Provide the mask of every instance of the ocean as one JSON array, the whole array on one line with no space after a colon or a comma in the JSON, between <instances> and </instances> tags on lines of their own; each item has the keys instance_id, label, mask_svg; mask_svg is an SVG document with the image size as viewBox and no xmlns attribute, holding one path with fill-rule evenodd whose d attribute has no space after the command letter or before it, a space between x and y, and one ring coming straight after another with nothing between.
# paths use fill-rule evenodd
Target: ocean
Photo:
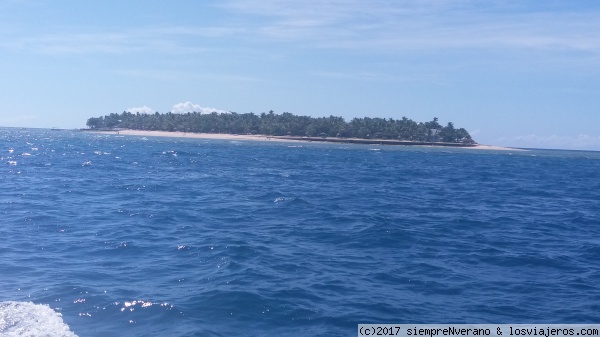
<instances>
[{"instance_id":1,"label":"ocean","mask_svg":"<svg viewBox=\"0 0 600 337\"><path fill-rule=\"evenodd\" d=\"M53 130L0 128L0 336L355 336L358 323L598 323L600 309L600 152L540 150L520 151L486 151L446 148L216 140L108 135Z\"/></svg>"}]
</instances>

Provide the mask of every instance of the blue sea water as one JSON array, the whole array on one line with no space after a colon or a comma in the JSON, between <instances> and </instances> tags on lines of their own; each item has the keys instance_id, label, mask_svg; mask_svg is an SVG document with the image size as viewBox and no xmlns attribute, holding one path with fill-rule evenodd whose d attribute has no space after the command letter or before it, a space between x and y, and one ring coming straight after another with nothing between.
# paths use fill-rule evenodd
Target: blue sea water
<instances>
[{"instance_id":1,"label":"blue sea water","mask_svg":"<svg viewBox=\"0 0 600 337\"><path fill-rule=\"evenodd\" d=\"M106 135L62 131L0 128L0 336L18 336L27 329L35 336L355 336L358 323L598 323L600 305L600 152L571 151L484 151L465 149L161 138Z\"/></svg>"}]
</instances>

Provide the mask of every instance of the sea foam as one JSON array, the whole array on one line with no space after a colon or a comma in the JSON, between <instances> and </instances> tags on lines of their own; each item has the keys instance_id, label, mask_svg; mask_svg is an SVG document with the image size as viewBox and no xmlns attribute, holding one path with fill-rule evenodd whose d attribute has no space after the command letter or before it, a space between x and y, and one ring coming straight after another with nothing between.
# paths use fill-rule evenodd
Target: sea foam
<instances>
[{"instance_id":1,"label":"sea foam","mask_svg":"<svg viewBox=\"0 0 600 337\"><path fill-rule=\"evenodd\" d=\"M17 302L9 301L7 302L0 302L0 335L6 337L21 337L25 336L30 337L77 337L63 321L61 314L56 312L47 305L37 304L30 302Z\"/></svg>"}]
</instances>

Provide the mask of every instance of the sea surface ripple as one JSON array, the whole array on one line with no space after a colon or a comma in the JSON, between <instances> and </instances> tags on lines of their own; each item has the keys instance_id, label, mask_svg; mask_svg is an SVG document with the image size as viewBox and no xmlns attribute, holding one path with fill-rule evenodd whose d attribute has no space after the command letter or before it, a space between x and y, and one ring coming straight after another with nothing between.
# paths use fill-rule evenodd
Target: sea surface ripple
<instances>
[{"instance_id":1,"label":"sea surface ripple","mask_svg":"<svg viewBox=\"0 0 600 337\"><path fill-rule=\"evenodd\" d=\"M0 129L0 217L0 323L0 334L19 336L14 331L35 316L57 315L78 336L355 336L358 323L597 323L600 306L600 152L534 150L501 152L435 148L133 137L61 131L5 128ZM68 336L58 322L49 336Z\"/></svg>"}]
</instances>

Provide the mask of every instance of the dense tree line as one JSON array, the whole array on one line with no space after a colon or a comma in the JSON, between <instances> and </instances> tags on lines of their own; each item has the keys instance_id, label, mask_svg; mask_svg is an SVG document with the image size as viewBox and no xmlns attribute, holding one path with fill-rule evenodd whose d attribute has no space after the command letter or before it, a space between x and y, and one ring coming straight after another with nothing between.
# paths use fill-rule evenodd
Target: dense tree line
<instances>
[{"instance_id":1,"label":"dense tree line","mask_svg":"<svg viewBox=\"0 0 600 337\"><path fill-rule=\"evenodd\" d=\"M286 112L279 114L270 111L259 115L252 113L239 114L234 112L220 114L216 113L206 114L191 112L186 114L168 113L162 114L158 113L150 114L124 112L120 114L113 113L102 117L88 119L87 126L92 129L112 129L119 128L139 130L150 130L204 133L256 134L279 136L336 137L372 139L382 139L468 143L474 142L468 132L463 128L455 128L451 121L445 126L440 125L437 118L425 123L414 121L405 117L401 119L369 118L371 117L355 118L348 123L341 117L332 116L324 117L297 116Z\"/></svg>"}]
</instances>

